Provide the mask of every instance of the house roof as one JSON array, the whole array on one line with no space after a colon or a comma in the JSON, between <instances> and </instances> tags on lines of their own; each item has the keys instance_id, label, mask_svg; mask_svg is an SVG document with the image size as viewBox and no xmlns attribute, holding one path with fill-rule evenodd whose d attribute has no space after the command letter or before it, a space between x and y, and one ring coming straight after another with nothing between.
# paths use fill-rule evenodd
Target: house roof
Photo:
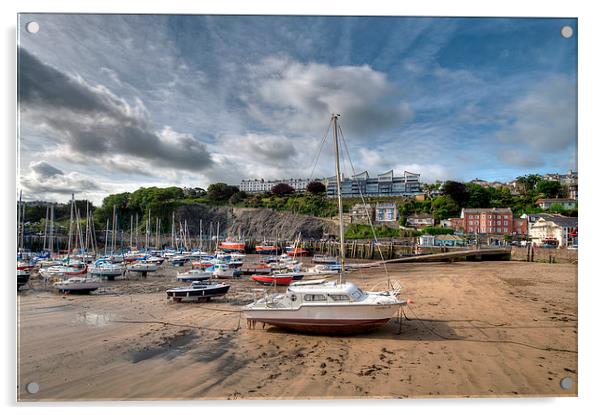
<instances>
[{"instance_id":1,"label":"house roof","mask_svg":"<svg viewBox=\"0 0 602 415\"><path fill-rule=\"evenodd\" d=\"M468 213L472 213L491 212L512 213L510 208L506 207L507 208L463 208L462 211Z\"/></svg>"},{"instance_id":2,"label":"house roof","mask_svg":"<svg viewBox=\"0 0 602 415\"><path fill-rule=\"evenodd\" d=\"M545 203L551 203L558 202L556 203L571 202L576 202L576 200L575 199L567 198L549 198L547 199L539 199L535 202L536 204Z\"/></svg>"},{"instance_id":3,"label":"house roof","mask_svg":"<svg viewBox=\"0 0 602 415\"><path fill-rule=\"evenodd\" d=\"M457 235L439 235L434 238L437 240L456 241L463 241L463 238Z\"/></svg>"},{"instance_id":4,"label":"house roof","mask_svg":"<svg viewBox=\"0 0 602 415\"><path fill-rule=\"evenodd\" d=\"M431 219L434 217L430 214L424 213L416 214L416 213L409 216L408 215L408 219Z\"/></svg>"},{"instance_id":5,"label":"house roof","mask_svg":"<svg viewBox=\"0 0 602 415\"><path fill-rule=\"evenodd\" d=\"M545 218L543 217L538 219L537 221L548 221L553 223L561 227L571 228L576 227L577 227L578 223L578 218L576 217L555 216L550 218Z\"/></svg>"}]
</instances>

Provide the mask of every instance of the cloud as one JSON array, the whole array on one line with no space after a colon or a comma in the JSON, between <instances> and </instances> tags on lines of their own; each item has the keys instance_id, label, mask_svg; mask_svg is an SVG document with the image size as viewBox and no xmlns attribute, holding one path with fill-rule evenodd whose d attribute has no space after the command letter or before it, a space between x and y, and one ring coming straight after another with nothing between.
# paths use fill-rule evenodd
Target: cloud
<instances>
[{"instance_id":1,"label":"cloud","mask_svg":"<svg viewBox=\"0 0 602 415\"><path fill-rule=\"evenodd\" d=\"M530 168L543 166L545 164L539 154L528 151L524 148L520 149L503 149L498 151L498 156L501 161L507 164L517 166Z\"/></svg>"},{"instance_id":2,"label":"cloud","mask_svg":"<svg viewBox=\"0 0 602 415\"><path fill-rule=\"evenodd\" d=\"M66 174L46 161L42 160L37 162L30 162L28 172L20 176L20 183L26 194L44 195L53 194L64 195L74 193L81 193L100 190L97 183L89 178L75 172Z\"/></svg>"},{"instance_id":3,"label":"cloud","mask_svg":"<svg viewBox=\"0 0 602 415\"><path fill-rule=\"evenodd\" d=\"M29 167L36 173L41 177L53 177L65 174L61 170L51 165L45 161L32 162Z\"/></svg>"},{"instance_id":4,"label":"cloud","mask_svg":"<svg viewBox=\"0 0 602 415\"><path fill-rule=\"evenodd\" d=\"M566 76L552 76L538 83L529 91L506 107L502 114L506 120L496 137L502 146L498 153L500 160L512 165L527 167L535 167L543 164L537 155L558 153L574 145L577 139L576 93L577 89L575 81Z\"/></svg>"},{"instance_id":5,"label":"cloud","mask_svg":"<svg viewBox=\"0 0 602 415\"><path fill-rule=\"evenodd\" d=\"M266 126L295 134L322 134L331 113L341 113L346 132L352 137L368 139L374 134L400 127L412 117L412 111L407 103L399 101L397 88L384 73L376 71L367 65L355 66L334 66L312 62L305 64L286 58L271 57L263 59L259 65L249 65L251 89L251 96L243 96L249 115Z\"/></svg>"},{"instance_id":6,"label":"cloud","mask_svg":"<svg viewBox=\"0 0 602 415\"><path fill-rule=\"evenodd\" d=\"M65 150L76 155L86 156L89 163L100 163L117 155L133 157L135 161L145 161L156 167L184 169L190 171L201 171L212 166L212 159L205 145L190 134L176 132L168 126L164 126L160 131L156 131L148 120L146 108L139 99L134 107L102 85L91 86L79 77L66 74L42 62L23 48L19 48L19 99L22 117L32 125L50 131L58 144L63 144Z\"/></svg>"}]
</instances>

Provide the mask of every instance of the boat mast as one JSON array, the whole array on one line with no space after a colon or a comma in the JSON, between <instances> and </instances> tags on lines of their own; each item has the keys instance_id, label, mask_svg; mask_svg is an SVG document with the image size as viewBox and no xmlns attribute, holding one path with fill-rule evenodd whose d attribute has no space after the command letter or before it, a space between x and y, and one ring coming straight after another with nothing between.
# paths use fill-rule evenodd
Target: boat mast
<instances>
[{"instance_id":1,"label":"boat mast","mask_svg":"<svg viewBox=\"0 0 602 415\"><path fill-rule=\"evenodd\" d=\"M68 259L71 252L71 244L73 225L74 205L74 195L72 192L72 199L70 209L70 223L69 227L68 242L67 257Z\"/></svg>"},{"instance_id":2,"label":"boat mast","mask_svg":"<svg viewBox=\"0 0 602 415\"><path fill-rule=\"evenodd\" d=\"M112 224L112 228L111 249L111 255L115 255L114 254L116 243L116 206L114 203L113 207Z\"/></svg>"},{"instance_id":3,"label":"boat mast","mask_svg":"<svg viewBox=\"0 0 602 415\"><path fill-rule=\"evenodd\" d=\"M172 211L172 222L171 237L171 241L172 249L176 249L175 242L175 211Z\"/></svg>"},{"instance_id":4,"label":"boat mast","mask_svg":"<svg viewBox=\"0 0 602 415\"><path fill-rule=\"evenodd\" d=\"M53 251L54 235L54 206L52 203L50 206L50 217L49 238L49 247L50 255L52 256Z\"/></svg>"},{"instance_id":5,"label":"boat mast","mask_svg":"<svg viewBox=\"0 0 602 415\"><path fill-rule=\"evenodd\" d=\"M130 249L131 251L133 244L133 215L130 215L130 239L129 243Z\"/></svg>"},{"instance_id":6,"label":"boat mast","mask_svg":"<svg viewBox=\"0 0 602 415\"><path fill-rule=\"evenodd\" d=\"M105 232L105 242L104 251L104 255L107 256L108 238L108 234L109 230L108 228L109 224L109 220L107 217Z\"/></svg>"},{"instance_id":7,"label":"boat mast","mask_svg":"<svg viewBox=\"0 0 602 415\"><path fill-rule=\"evenodd\" d=\"M335 155L336 178L338 206L339 214L339 227L340 249L340 258L341 268L339 281L341 284L343 278L345 257L344 234L343 209L341 189L341 180L340 169L339 154L338 131L337 122L339 114L333 114L331 120L333 123L333 136Z\"/></svg>"},{"instance_id":8,"label":"boat mast","mask_svg":"<svg viewBox=\"0 0 602 415\"><path fill-rule=\"evenodd\" d=\"M49 206L47 206L46 211L45 221L44 224L43 251L46 251L46 247L48 239L47 234L48 230L49 210Z\"/></svg>"},{"instance_id":9,"label":"boat mast","mask_svg":"<svg viewBox=\"0 0 602 415\"><path fill-rule=\"evenodd\" d=\"M216 244L215 251L217 252L219 248L219 235L220 223L218 220L217 224L216 237Z\"/></svg>"}]
</instances>

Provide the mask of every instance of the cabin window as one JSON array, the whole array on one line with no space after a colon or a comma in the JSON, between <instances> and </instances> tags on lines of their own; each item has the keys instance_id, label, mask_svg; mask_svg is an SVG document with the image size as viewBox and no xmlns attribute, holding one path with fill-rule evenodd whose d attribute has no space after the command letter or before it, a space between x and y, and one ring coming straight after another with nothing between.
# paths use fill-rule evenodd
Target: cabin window
<instances>
[{"instance_id":1,"label":"cabin window","mask_svg":"<svg viewBox=\"0 0 602 415\"><path fill-rule=\"evenodd\" d=\"M360 299L361 297L361 292L359 289L357 290L352 293L352 297L356 300Z\"/></svg>"},{"instance_id":2,"label":"cabin window","mask_svg":"<svg viewBox=\"0 0 602 415\"><path fill-rule=\"evenodd\" d=\"M348 296L346 295L329 295L333 301L348 301L350 300Z\"/></svg>"},{"instance_id":3,"label":"cabin window","mask_svg":"<svg viewBox=\"0 0 602 415\"><path fill-rule=\"evenodd\" d=\"M314 301L326 301L326 297L324 295L320 294L307 294L304 296L304 300L309 302Z\"/></svg>"}]
</instances>

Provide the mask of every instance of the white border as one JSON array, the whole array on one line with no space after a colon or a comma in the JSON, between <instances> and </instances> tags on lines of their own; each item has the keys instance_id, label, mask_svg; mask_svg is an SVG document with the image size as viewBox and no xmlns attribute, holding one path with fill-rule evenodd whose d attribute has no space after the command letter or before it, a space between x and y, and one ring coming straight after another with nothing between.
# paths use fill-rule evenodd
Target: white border
<instances>
[{"instance_id":1,"label":"white border","mask_svg":"<svg viewBox=\"0 0 602 415\"><path fill-rule=\"evenodd\" d=\"M12 264L15 242L14 234L16 210L14 202L15 188L15 143L15 29L17 12L158 13L180 14L295 14L483 16L579 17L579 132L580 214L581 218L579 284L579 398L549 399L462 399L387 401L317 401L283 402L279 401L199 402L184 404L187 408L168 408L166 403L147 403L113 404L109 406L144 405L143 411L150 414L189 410L263 413L267 410L284 410L289 415L320 409L363 412L373 405L379 410L430 413L448 412L505 414L509 411L544 411L548 414L581 412L595 407L600 395L600 337L598 297L600 292L600 266L594 267L594 235L602 230L594 220L599 198L594 197L600 190L595 169L601 155L600 107L598 103L601 92L599 79L602 72L598 42L601 38L602 17L592 5L596 2L559 1L529 2L518 0L491 2L465 0L400 2L396 4L382 0L359 1L343 0L305 0L296 3L264 0L215 2L183 0L147 0L143 2L112 0L79 2L63 0L11 0L0 3L3 37L2 48L2 91L6 91L1 101L3 133L3 199L0 216L3 220L1 244L2 264ZM11 413L15 409L14 358L15 322L13 280L2 274L5 304L5 340L3 344L2 402ZM104 413L108 404L100 403L93 407L87 404L30 406L19 408L28 412L42 410L46 413L70 414L84 411L92 413Z\"/></svg>"}]
</instances>

